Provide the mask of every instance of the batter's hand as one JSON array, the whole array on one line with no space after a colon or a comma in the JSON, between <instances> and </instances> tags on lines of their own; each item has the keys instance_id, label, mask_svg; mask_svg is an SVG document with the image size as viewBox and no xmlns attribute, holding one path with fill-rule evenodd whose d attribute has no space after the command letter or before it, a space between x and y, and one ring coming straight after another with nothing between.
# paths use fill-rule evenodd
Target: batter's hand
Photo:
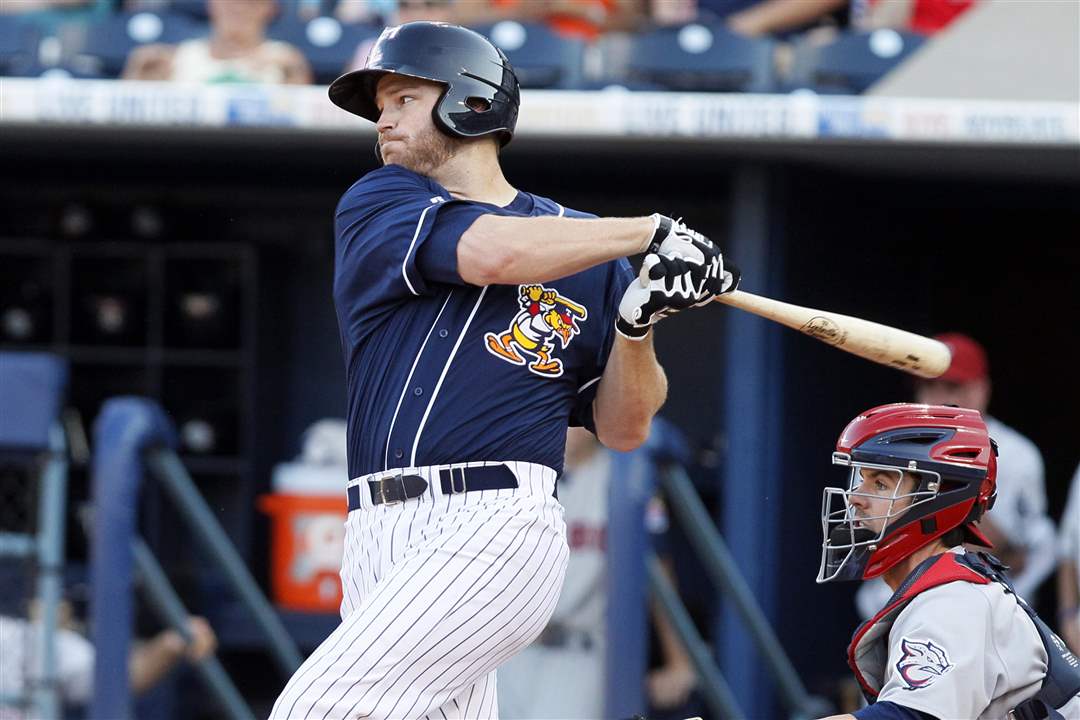
<instances>
[{"instance_id":1,"label":"batter's hand","mask_svg":"<svg viewBox=\"0 0 1080 720\"><path fill-rule=\"evenodd\" d=\"M625 291L619 306L619 315L616 321L616 328L619 333L631 340L643 340L652 325L667 316L700 303L702 299L698 281L687 262L679 258L654 254L650 254L645 257L637 278Z\"/></svg>"},{"instance_id":2,"label":"batter's hand","mask_svg":"<svg viewBox=\"0 0 1080 720\"><path fill-rule=\"evenodd\" d=\"M689 264L694 276L694 284L701 299L697 304L704 304L712 300L716 295L733 290L737 287L739 276L738 270L733 268L725 270L723 258L719 248L706 237L700 233L691 229L681 222L660 214L654 214L652 217L656 225L653 238L647 251L665 256L681 258Z\"/></svg>"}]
</instances>

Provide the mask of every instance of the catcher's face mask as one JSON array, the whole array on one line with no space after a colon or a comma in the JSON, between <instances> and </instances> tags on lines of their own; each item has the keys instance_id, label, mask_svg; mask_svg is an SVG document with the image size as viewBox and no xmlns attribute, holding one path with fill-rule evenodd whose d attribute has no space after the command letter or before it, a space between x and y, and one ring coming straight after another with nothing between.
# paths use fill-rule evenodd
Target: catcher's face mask
<instances>
[{"instance_id":1,"label":"catcher's face mask","mask_svg":"<svg viewBox=\"0 0 1080 720\"><path fill-rule=\"evenodd\" d=\"M823 540L821 561L816 582L821 583L837 580L861 580L870 559L886 538L901 526L896 520L914 507L935 498L940 487L940 476L935 472L920 471L917 478L895 466L856 462L847 453L835 452L833 456L833 464L850 467L847 488L826 487L823 494L822 517Z\"/></svg>"}]
</instances>

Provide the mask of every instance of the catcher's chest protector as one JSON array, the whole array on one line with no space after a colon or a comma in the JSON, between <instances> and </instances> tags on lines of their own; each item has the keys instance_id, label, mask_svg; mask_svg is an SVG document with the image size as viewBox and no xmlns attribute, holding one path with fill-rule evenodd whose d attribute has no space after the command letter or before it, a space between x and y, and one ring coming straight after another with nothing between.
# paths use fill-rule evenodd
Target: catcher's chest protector
<instances>
[{"instance_id":1,"label":"catcher's chest protector","mask_svg":"<svg viewBox=\"0 0 1080 720\"><path fill-rule=\"evenodd\" d=\"M1063 720L1063 716L1057 711L1080 693L1080 661L1022 598L1016 596L1008 579L1003 574L1004 566L991 556L984 553L959 554L948 552L925 560L905 580L882 610L857 628L848 649L848 661L868 702L874 703L883 685L889 647L888 638L893 623L903 610L921 593L944 584L959 581L982 585L997 582L1009 593L1015 596L1018 604L1031 619L1039 635L1048 659L1048 671L1037 694L1021 703L1012 711L1017 720Z\"/></svg>"}]
</instances>

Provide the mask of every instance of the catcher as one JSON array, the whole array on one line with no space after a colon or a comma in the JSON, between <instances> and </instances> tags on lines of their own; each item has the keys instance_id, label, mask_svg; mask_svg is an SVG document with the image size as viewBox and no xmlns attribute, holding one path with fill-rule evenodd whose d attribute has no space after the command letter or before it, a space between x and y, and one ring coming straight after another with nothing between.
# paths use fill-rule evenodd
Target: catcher
<instances>
[{"instance_id":1,"label":"catcher","mask_svg":"<svg viewBox=\"0 0 1080 720\"><path fill-rule=\"evenodd\" d=\"M963 544L991 546L976 525L995 500L997 449L978 411L948 406L894 404L873 408L852 420L840 436L832 462L851 469L847 488L825 488L822 516L824 538L818 582L882 577L894 593L881 611L857 629L848 649L848 661L869 705L852 715L834 716L861 720L974 719L1060 720L1080 717L1080 662L1013 589L1003 565L989 553L964 551Z\"/></svg>"}]
</instances>

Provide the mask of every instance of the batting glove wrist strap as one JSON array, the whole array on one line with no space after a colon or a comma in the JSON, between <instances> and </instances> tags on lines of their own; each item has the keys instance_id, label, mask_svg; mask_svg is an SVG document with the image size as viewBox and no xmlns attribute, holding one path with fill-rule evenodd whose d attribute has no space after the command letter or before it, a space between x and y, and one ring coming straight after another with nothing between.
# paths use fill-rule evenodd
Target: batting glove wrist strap
<instances>
[{"instance_id":1,"label":"batting glove wrist strap","mask_svg":"<svg viewBox=\"0 0 1080 720\"><path fill-rule=\"evenodd\" d=\"M697 273L681 258L650 254L645 257L637 278L626 290L620 302L616 330L631 339L640 339L646 334L650 326L667 316L699 303L709 294L709 290L704 287L705 283L696 277Z\"/></svg>"},{"instance_id":2,"label":"batting glove wrist strap","mask_svg":"<svg viewBox=\"0 0 1080 720\"><path fill-rule=\"evenodd\" d=\"M658 213L653 213L650 217L654 223L654 230L653 235L646 246L642 250L643 253L657 253L664 240L671 234L672 226L674 222L671 218Z\"/></svg>"},{"instance_id":3,"label":"batting glove wrist strap","mask_svg":"<svg viewBox=\"0 0 1080 720\"><path fill-rule=\"evenodd\" d=\"M616 319L615 326L617 332L625 338L635 342L644 340L648 335L651 329L650 325L639 327L625 320L621 316Z\"/></svg>"}]
</instances>

